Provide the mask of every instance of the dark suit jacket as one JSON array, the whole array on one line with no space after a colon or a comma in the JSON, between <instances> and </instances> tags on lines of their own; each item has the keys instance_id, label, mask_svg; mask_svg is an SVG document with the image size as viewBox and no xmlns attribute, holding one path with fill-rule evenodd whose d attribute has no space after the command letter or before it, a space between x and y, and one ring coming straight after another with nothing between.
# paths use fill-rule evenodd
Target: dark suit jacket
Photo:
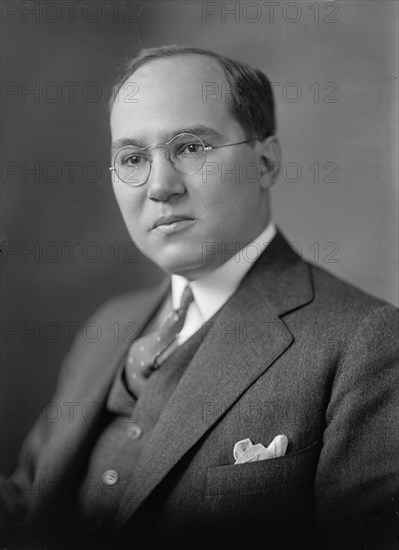
<instances>
[{"instance_id":1,"label":"dark suit jacket","mask_svg":"<svg viewBox=\"0 0 399 550\"><path fill-rule=\"evenodd\" d=\"M396 548L398 534L397 521L399 506L398 311L392 306L370 296L298 257L279 232L233 295L208 326L204 340L168 402L137 465L137 483L123 496L114 525L113 541L127 539L130 544L141 534L148 545L159 535L193 548L197 541L204 548L242 547L246 540L264 547L272 543L291 548L325 548ZM115 298L95 313L91 320L101 327L102 335L96 343L78 336L62 368L54 403L73 403L73 419L66 413L55 424L40 420L25 442L17 472L3 487L6 515L29 524L70 525L70 499L77 490L82 467L98 434L103 407L117 367L130 345L129 339L116 338L110 325L145 327L170 286L168 280L160 288ZM253 442L268 445L277 434L286 434L289 444L285 457L234 466L233 445L248 436Z\"/></svg>"}]
</instances>

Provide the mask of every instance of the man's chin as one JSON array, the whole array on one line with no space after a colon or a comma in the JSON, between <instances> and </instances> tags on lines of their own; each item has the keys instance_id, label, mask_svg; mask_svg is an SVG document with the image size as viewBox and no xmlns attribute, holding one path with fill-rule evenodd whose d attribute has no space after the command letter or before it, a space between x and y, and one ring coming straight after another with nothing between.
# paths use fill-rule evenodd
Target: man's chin
<instances>
[{"instance_id":1,"label":"man's chin","mask_svg":"<svg viewBox=\"0 0 399 550\"><path fill-rule=\"evenodd\" d=\"M179 252L181 253L172 255L160 254L151 258L152 261L158 265L158 267L171 274L179 275L191 280L198 278L202 274L206 271L206 263L201 255L197 256L190 255L189 250Z\"/></svg>"}]
</instances>

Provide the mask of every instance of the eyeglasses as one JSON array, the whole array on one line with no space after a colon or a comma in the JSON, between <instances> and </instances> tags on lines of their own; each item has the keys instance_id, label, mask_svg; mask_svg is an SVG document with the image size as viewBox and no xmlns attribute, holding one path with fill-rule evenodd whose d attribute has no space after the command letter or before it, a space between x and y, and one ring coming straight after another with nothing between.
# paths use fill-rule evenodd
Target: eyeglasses
<instances>
[{"instance_id":1,"label":"eyeglasses","mask_svg":"<svg viewBox=\"0 0 399 550\"><path fill-rule=\"evenodd\" d=\"M207 154L212 150L241 144L248 143L253 140L248 140L217 146L212 146L206 145L198 136L188 133L182 133L175 136L169 141L165 143L157 143L149 145L143 148L131 145L124 146L115 154L112 166L108 169L115 172L119 179L130 186L135 187L143 185L147 182L150 174L153 160L147 152L151 149L159 147L165 148L166 158L175 169L177 171L183 174L190 175L197 173L203 166L206 160Z\"/></svg>"}]
</instances>

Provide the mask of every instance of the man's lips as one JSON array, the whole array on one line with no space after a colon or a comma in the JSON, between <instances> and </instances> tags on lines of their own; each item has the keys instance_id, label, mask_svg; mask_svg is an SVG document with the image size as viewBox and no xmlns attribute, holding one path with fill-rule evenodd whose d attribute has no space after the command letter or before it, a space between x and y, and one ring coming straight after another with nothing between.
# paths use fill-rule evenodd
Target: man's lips
<instances>
[{"instance_id":1,"label":"man's lips","mask_svg":"<svg viewBox=\"0 0 399 550\"><path fill-rule=\"evenodd\" d=\"M155 222L153 226L153 230L154 229L160 226L165 226L173 224L177 222L190 220L188 221L193 221L193 218L183 215L171 215L167 216L162 216L158 218Z\"/></svg>"},{"instance_id":2,"label":"man's lips","mask_svg":"<svg viewBox=\"0 0 399 550\"><path fill-rule=\"evenodd\" d=\"M171 235L182 231L190 227L195 223L194 219L185 215L170 215L158 218L154 224L153 229L156 233L167 235Z\"/></svg>"}]
</instances>

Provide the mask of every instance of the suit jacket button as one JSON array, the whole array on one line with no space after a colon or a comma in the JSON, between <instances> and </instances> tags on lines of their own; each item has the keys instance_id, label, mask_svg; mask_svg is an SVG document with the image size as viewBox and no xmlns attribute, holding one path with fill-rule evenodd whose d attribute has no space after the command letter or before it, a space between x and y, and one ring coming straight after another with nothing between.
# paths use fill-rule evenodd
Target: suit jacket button
<instances>
[{"instance_id":1,"label":"suit jacket button","mask_svg":"<svg viewBox=\"0 0 399 550\"><path fill-rule=\"evenodd\" d=\"M104 483L111 486L116 484L119 480L119 476L118 472L112 469L105 471L102 476L102 479Z\"/></svg>"},{"instance_id":2,"label":"suit jacket button","mask_svg":"<svg viewBox=\"0 0 399 550\"><path fill-rule=\"evenodd\" d=\"M139 439L141 436L143 432L142 428L138 425L132 425L129 429L128 433L129 437L135 440Z\"/></svg>"}]
</instances>

